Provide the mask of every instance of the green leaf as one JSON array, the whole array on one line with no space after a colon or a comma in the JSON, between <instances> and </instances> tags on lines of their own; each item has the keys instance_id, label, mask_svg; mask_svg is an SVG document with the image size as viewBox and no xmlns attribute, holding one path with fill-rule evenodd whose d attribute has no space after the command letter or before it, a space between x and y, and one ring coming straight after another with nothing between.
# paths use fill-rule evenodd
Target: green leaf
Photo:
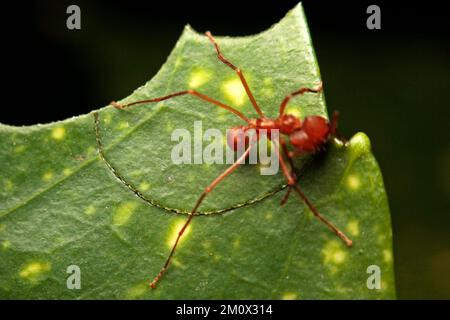
<instances>
[{"instance_id":1,"label":"green leaf","mask_svg":"<svg viewBox=\"0 0 450 320\"><path fill-rule=\"evenodd\" d=\"M105 298L155 299L162 298L251 298L268 299L395 298L389 210L380 170L371 152L369 139L362 133L356 134L345 147L334 142L322 153L303 166L299 184L324 215L353 239L354 247L349 249L292 194L285 207L280 206L285 181L281 173L275 176L261 176L258 165L244 165L224 180L206 199L181 242L170 267L156 290L148 289L148 283L160 270L169 252L172 241L201 192L227 165L175 165L171 160L171 150L176 143L170 140L174 128L186 128L194 135L194 121L203 121L203 129L217 128L224 132L226 128L242 124L239 118L194 97L182 96L161 103L119 111L109 106L89 114L50 124L25 127L0 125L0 298L100 299ZM239 38L217 37L225 56L243 69L256 97L268 116L275 117L283 97L302 86L315 86L321 81L302 7L298 5L279 23L261 34ZM186 27L168 60L154 78L122 101L127 102L163 95L190 87L226 103L230 103L249 116L256 116L235 73L217 60L213 47L206 37ZM327 114L323 94L308 93L289 104L288 111L302 116ZM81 289L67 289L67 267L75 264L81 268ZM371 290L366 286L370 264L381 267L381 290Z\"/></svg>"}]
</instances>

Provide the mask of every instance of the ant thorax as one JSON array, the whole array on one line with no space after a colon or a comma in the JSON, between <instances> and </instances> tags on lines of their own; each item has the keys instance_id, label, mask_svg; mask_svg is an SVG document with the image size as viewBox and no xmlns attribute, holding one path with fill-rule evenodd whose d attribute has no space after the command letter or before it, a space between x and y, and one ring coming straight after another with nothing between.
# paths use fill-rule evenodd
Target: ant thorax
<instances>
[{"instance_id":1,"label":"ant thorax","mask_svg":"<svg viewBox=\"0 0 450 320\"><path fill-rule=\"evenodd\" d=\"M275 119L264 118L250 119L249 128L255 129L257 130L261 129L265 129L269 131L274 129L278 129L282 134L288 135L295 131L300 130L301 126L301 120L293 115L287 114Z\"/></svg>"},{"instance_id":2,"label":"ant thorax","mask_svg":"<svg viewBox=\"0 0 450 320\"><path fill-rule=\"evenodd\" d=\"M290 135L292 133L301 129L302 125L302 124L301 120L297 117L293 115L288 114L284 114L281 116L275 121L278 128L282 134Z\"/></svg>"}]
</instances>

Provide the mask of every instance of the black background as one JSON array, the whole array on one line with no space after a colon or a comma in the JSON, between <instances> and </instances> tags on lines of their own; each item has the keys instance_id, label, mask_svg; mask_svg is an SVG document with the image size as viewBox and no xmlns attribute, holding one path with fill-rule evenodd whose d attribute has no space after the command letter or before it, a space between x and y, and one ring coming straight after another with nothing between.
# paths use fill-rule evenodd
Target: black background
<instances>
[{"instance_id":1,"label":"black background","mask_svg":"<svg viewBox=\"0 0 450 320\"><path fill-rule=\"evenodd\" d=\"M327 319L339 317L344 317L348 319L356 319L368 313L374 318L381 318L394 311L399 311L405 317L418 316L429 317L429 309L437 313L442 312L448 305L447 301L361 301L292 301L274 300L204 301L200 300L182 301L172 301L11 301L0 301L1 310L10 310L17 316L30 316L43 315L50 319L61 319L61 315L77 318L85 316L103 316L111 314L118 318L128 318L132 315L146 315L150 318L179 319L301 319L310 315L318 315ZM189 307L204 306L220 310L221 304L240 305L262 305L266 308L271 304L272 314L258 315L229 315L211 314L206 318L202 316L185 315L181 316L176 314L177 308L185 305Z\"/></svg>"},{"instance_id":2,"label":"black background","mask_svg":"<svg viewBox=\"0 0 450 320\"><path fill-rule=\"evenodd\" d=\"M399 298L450 298L450 142L448 128L450 117L450 39L448 31L449 11L434 2L378 1L307 1L303 2L325 87L325 93L329 110L340 109L342 116L341 124L344 135L350 136L359 131L367 132L372 141L373 149L383 172L392 212L397 288ZM2 97L0 122L13 125L28 125L59 120L85 113L126 96L153 76L164 62L187 22L197 31L211 30L215 35L247 35L263 31L280 20L298 1L163 1L157 4L152 1L40 1L2 3L1 33L2 37ZM66 28L66 7L71 4L80 5L82 17L82 30L72 32ZM382 30L366 29L366 9L369 4L377 4L381 7Z\"/></svg>"}]
</instances>

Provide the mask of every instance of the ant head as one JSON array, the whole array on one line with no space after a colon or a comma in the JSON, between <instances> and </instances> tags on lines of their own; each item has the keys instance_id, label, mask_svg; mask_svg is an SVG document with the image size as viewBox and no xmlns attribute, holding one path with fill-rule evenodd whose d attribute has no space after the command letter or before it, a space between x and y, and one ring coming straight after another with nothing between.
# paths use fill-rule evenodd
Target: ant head
<instances>
[{"instance_id":1,"label":"ant head","mask_svg":"<svg viewBox=\"0 0 450 320\"><path fill-rule=\"evenodd\" d=\"M295 131L300 130L302 126L301 120L293 115L288 114L284 114L278 119L277 120L277 126L278 126L281 133L289 135Z\"/></svg>"},{"instance_id":2,"label":"ant head","mask_svg":"<svg viewBox=\"0 0 450 320\"><path fill-rule=\"evenodd\" d=\"M304 120L301 129L294 132L290 136L290 141L294 147L303 151L308 152L313 152L320 148L328 139L330 132L330 125L328 121L324 118L320 116L307 116Z\"/></svg>"},{"instance_id":3,"label":"ant head","mask_svg":"<svg viewBox=\"0 0 450 320\"><path fill-rule=\"evenodd\" d=\"M245 126L236 126L238 127L233 127L227 130L227 143L230 149L234 151L236 151L243 147L247 148L249 144L249 136L246 132L249 128Z\"/></svg>"}]
</instances>

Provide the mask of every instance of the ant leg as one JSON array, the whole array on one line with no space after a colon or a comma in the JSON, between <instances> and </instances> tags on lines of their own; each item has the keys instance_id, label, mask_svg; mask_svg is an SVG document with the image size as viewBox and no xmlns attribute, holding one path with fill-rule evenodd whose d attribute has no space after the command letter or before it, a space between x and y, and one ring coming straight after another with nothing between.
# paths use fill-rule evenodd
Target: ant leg
<instances>
[{"instance_id":1,"label":"ant leg","mask_svg":"<svg viewBox=\"0 0 450 320\"><path fill-rule=\"evenodd\" d=\"M229 106L210 97L198 92L194 90L186 90L184 91L176 92L168 95L151 99L137 101L122 105L114 101L111 102L111 105L118 109L123 109L134 105L146 103L158 102L166 100L175 97L189 94L199 98L203 100L213 104L219 107L227 110L231 112L236 115L244 121L250 124L250 120L239 111L230 106Z\"/></svg>"},{"instance_id":2,"label":"ant leg","mask_svg":"<svg viewBox=\"0 0 450 320\"><path fill-rule=\"evenodd\" d=\"M238 158L236 162L229 167L221 174L210 184L208 185L198 199L194 207L190 213L188 219L178 233L176 240L164 265L160 271L154 279L150 284L151 289L155 289L157 283L162 277L166 271L170 263L176 249L179 241L185 231L191 222L197 210L204 199L224 178L232 173L240 164L244 163L245 159L249 154L251 149L254 145L257 140L256 136L256 138L249 146L243 154Z\"/></svg>"},{"instance_id":3,"label":"ant leg","mask_svg":"<svg viewBox=\"0 0 450 320\"><path fill-rule=\"evenodd\" d=\"M277 147L278 153L278 157L283 171L287 179L288 179L289 187L293 188L304 202L317 218L331 229L348 247L352 247L353 242L340 230L319 213L319 212L306 196L296 184L291 182L293 178L288 171L283 157Z\"/></svg>"},{"instance_id":4,"label":"ant leg","mask_svg":"<svg viewBox=\"0 0 450 320\"><path fill-rule=\"evenodd\" d=\"M334 111L332 117L332 119L330 123L330 136L335 138L339 140L343 143L345 144L347 141L347 139L340 135L338 131L339 113L338 111Z\"/></svg>"},{"instance_id":5,"label":"ant leg","mask_svg":"<svg viewBox=\"0 0 450 320\"><path fill-rule=\"evenodd\" d=\"M284 154L287 158L289 162L289 164L291 168L291 174L295 180L296 182L297 180L297 178L295 174L295 170L293 161L288 149L285 141L283 137L280 137L280 143ZM284 206L287 202L291 192L291 188L293 188L289 185L287 188L287 190L280 204L282 206Z\"/></svg>"},{"instance_id":6,"label":"ant leg","mask_svg":"<svg viewBox=\"0 0 450 320\"><path fill-rule=\"evenodd\" d=\"M280 137L280 142L283 152L288 159L290 167L292 172L294 171L294 164L290 155L290 153L288 149L285 141L283 137Z\"/></svg>"},{"instance_id":7,"label":"ant leg","mask_svg":"<svg viewBox=\"0 0 450 320\"><path fill-rule=\"evenodd\" d=\"M335 136L337 132L337 130L339 119L340 114L339 113L337 110L335 110L332 115L332 119L330 123L330 134L331 136Z\"/></svg>"},{"instance_id":8,"label":"ant leg","mask_svg":"<svg viewBox=\"0 0 450 320\"><path fill-rule=\"evenodd\" d=\"M279 113L279 117L281 117L284 113L286 107L288 103L294 96L298 95L302 95L307 92L318 93L322 91L323 87L322 82L321 82L314 88L309 88L303 87L296 91L286 96L282 102L280 106Z\"/></svg>"},{"instance_id":9,"label":"ant leg","mask_svg":"<svg viewBox=\"0 0 450 320\"><path fill-rule=\"evenodd\" d=\"M298 194L313 213L319 220L325 224L344 242L348 247L352 247L353 243L351 239L349 239L346 235L330 222L320 214L313 204L312 204L306 196L297 185L292 186L292 187Z\"/></svg>"},{"instance_id":10,"label":"ant leg","mask_svg":"<svg viewBox=\"0 0 450 320\"><path fill-rule=\"evenodd\" d=\"M212 35L208 30L205 34L207 36L214 46L216 50L218 58L225 64L235 71L239 77L252 104L255 110L261 118L264 118L264 114L258 105L254 97L244 76L242 70L234 65L221 54L220 48L216 41Z\"/></svg>"},{"instance_id":11,"label":"ant leg","mask_svg":"<svg viewBox=\"0 0 450 320\"><path fill-rule=\"evenodd\" d=\"M283 157L280 152L278 144L275 140L272 140L275 145L275 151L276 149L278 159L283 172L286 177L288 181L288 185L291 186L295 185L296 181L296 180L288 169L287 165Z\"/></svg>"},{"instance_id":12,"label":"ant leg","mask_svg":"<svg viewBox=\"0 0 450 320\"><path fill-rule=\"evenodd\" d=\"M289 186L288 185L287 190L281 202L280 203L281 206L284 206L287 202L292 189L292 188L293 187Z\"/></svg>"}]
</instances>

